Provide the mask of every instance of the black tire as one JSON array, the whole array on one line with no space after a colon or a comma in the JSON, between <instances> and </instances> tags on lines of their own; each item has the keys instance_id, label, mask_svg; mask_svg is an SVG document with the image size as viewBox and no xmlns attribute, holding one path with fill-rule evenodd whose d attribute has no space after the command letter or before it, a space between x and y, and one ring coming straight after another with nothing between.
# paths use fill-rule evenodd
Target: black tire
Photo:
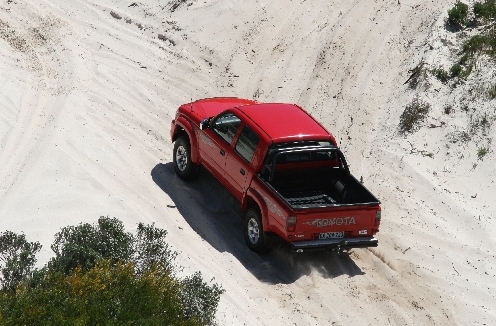
<instances>
[{"instance_id":1,"label":"black tire","mask_svg":"<svg viewBox=\"0 0 496 326\"><path fill-rule=\"evenodd\" d=\"M174 169L177 175L182 179L187 181L192 180L198 177L199 173L199 165L192 162L191 157L191 148L188 137L183 136L179 136L176 140L174 145L173 156Z\"/></svg>"},{"instance_id":2,"label":"black tire","mask_svg":"<svg viewBox=\"0 0 496 326\"><path fill-rule=\"evenodd\" d=\"M266 246L266 239L265 234L263 230L262 218L260 212L258 208L253 208L248 210L245 216L244 227L244 233L246 242L249 249L259 254L268 253L271 249Z\"/></svg>"}]
</instances>

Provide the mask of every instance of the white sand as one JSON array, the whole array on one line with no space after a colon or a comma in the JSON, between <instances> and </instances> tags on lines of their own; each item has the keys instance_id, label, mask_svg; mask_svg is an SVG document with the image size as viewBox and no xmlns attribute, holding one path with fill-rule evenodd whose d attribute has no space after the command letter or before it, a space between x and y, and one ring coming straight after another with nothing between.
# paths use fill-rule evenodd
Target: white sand
<instances>
[{"instance_id":1,"label":"white sand","mask_svg":"<svg viewBox=\"0 0 496 326\"><path fill-rule=\"evenodd\" d=\"M443 106L455 97L438 83L422 94L434 105L428 122L443 127L422 129L405 137L398 132L399 117L415 92L402 84L423 57L428 63L439 64L441 50L438 33L450 4L424 0L358 1L248 1L192 0L129 2L115 1L1 0L0 11L0 229L26 233L28 240L41 242L44 247L38 261L45 263L51 256L50 244L54 234L64 226L96 221L101 214L121 219L129 230L134 230L138 222L153 223L169 231L168 241L180 254L178 260L188 274L200 269L208 281L213 277L225 287L217 314L220 325L496 325L496 259L495 156L492 150L481 160L477 159L478 140L451 144L446 135L467 126L466 115L457 107L453 116L443 114ZM266 101L295 102L306 108L336 135L355 175L363 176L366 186L382 200L384 210L378 248L355 250L346 258L320 253L293 256L281 248L262 258L246 249L241 229L241 214L226 191L207 172L195 183L187 184L175 177L171 163L170 122L178 106L186 101L211 96L236 96ZM421 150L434 154L433 158L420 154ZM496 134L491 129L487 140Z\"/></svg>"}]
</instances>

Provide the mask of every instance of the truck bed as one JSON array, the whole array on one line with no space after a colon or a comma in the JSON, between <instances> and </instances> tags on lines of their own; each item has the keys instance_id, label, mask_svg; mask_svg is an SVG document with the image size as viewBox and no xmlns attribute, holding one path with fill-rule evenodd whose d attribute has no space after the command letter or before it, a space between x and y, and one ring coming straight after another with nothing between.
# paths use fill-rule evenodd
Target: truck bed
<instances>
[{"instance_id":1,"label":"truck bed","mask_svg":"<svg viewBox=\"0 0 496 326\"><path fill-rule=\"evenodd\" d=\"M322 207L352 205L369 204L378 204L379 202L367 189L350 174L340 168L326 167L322 168L303 169L276 171L272 180L269 184L292 208L297 209Z\"/></svg>"}]
</instances>

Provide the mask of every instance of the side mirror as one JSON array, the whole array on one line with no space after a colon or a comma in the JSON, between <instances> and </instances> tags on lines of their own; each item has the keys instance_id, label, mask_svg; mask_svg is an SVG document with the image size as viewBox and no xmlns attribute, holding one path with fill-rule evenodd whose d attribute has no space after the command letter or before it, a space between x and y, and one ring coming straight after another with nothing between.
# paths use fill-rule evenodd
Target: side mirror
<instances>
[{"instance_id":1,"label":"side mirror","mask_svg":"<svg viewBox=\"0 0 496 326\"><path fill-rule=\"evenodd\" d=\"M200 128L201 130L208 129L210 125L210 120L208 117L207 119L203 119L200 123Z\"/></svg>"}]
</instances>

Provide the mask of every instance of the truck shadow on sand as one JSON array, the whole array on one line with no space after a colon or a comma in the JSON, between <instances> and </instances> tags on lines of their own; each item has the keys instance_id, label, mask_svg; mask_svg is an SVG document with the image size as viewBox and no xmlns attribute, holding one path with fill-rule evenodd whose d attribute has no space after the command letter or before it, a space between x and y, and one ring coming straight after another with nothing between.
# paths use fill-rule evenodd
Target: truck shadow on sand
<instances>
[{"instance_id":1,"label":"truck shadow on sand","mask_svg":"<svg viewBox=\"0 0 496 326\"><path fill-rule=\"evenodd\" d=\"M157 164L151 171L152 180L173 200L175 206L191 228L213 247L220 252L230 252L250 272L261 281L273 284L283 283L290 284L302 277L316 271L325 278L332 278L342 275L346 275L350 277L365 274L346 253L341 256L327 251L321 251L298 253L291 252L289 244L279 243L270 253L263 255L258 255L252 252L247 248L243 233L243 212L240 208L240 203L230 194L228 190L207 171L203 168L201 175L197 180L190 182L185 182L176 175L172 163Z\"/></svg>"}]
</instances>

